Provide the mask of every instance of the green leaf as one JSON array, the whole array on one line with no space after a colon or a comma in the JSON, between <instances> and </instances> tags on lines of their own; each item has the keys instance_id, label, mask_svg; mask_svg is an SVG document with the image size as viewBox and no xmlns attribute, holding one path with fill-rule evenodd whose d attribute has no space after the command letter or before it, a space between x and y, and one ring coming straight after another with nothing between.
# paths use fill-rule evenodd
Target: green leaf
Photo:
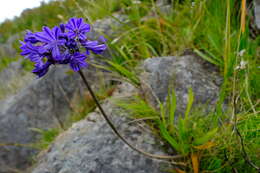
<instances>
[{"instance_id":1,"label":"green leaf","mask_svg":"<svg viewBox=\"0 0 260 173\"><path fill-rule=\"evenodd\" d=\"M169 133L164 125L161 121L159 121L159 125L160 131L163 137L163 138L167 140L167 142L169 142L174 149L180 152L181 151L181 147L180 146L177 142Z\"/></svg>"},{"instance_id":2,"label":"green leaf","mask_svg":"<svg viewBox=\"0 0 260 173\"><path fill-rule=\"evenodd\" d=\"M216 128L208 132L203 136L194 140L194 145L200 145L204 144L214 137L218 130L218 128Z\"/></svg>"},{"instance_id":3,"label":"green leaf","mask_svg":"<svg viewBox=\"0 0 260 173\"><path fill-rule=\"evenodd\" d=\"M165 108L163 104L164 103L159 103L161 116L162 122L164 125L165 126L167 126L165 118Z\"/></svg>"},{"instance_id":4,"label":"green leaf","mask_svg":"<svg viewBox=\"0 0 260 173\"><path fill-rule=\"evenodd\" d=\"M120 54L122 58L126 61L130 60L129 59L129 56L126 56L128 55L124 52L126 51L123 51L124 47L122 45L119 49L119 47L115 47L116 49Z\"/></svg>"},{"instance_id":5,"label":"green leaf","mask_svg":"<svg viewBox=\"0 0 260 173\"><path fill-rule=\"evenodd\" d=\"M170 126L173 126L174 125L174 121L176 108L176 96L174 90L171 91L173 92L169 95L168 102L169 108L168 106L169 112L169 122Z\"/></svg>"},{"instance_id":6,"label":"green leaf","mask_svg":"<svg viewBox=\"0 0 260 173\"><path fill-rule=\"evenodd\" d=\"M121 65L113 62L111 61L107 61L108 64L111 65L112 69L111 67L111 70L114 71L127 78L134 84L138 86L140 83L140 82L136 75L132 72L128 70L128 69Z\"/></svg>"},{"instance_id":7,"label":"green leaf","mask_svg":"<svg viewBox=\"0 0 260 173\"><path fill-rule=\"evenodd\" d=\"M188 130L187 132L186 120L184 119L180 119L178 123L178 132L180 141L182 141L182 143L187 143L188 141L188 132L187 134Z\"/></svg>"},{"instance_id":8,"label":"green leaf","mask_svg":"<svg viewBox=\"0 0 260 173\"><path fill-rule=\"evenodd\" d=\"M188 93L188 98L186 110L185 115L185 119L187 120L189 114L193 103L194 96L192 90L192 88L189 88Z\"/></svg>"},{"instance_id":9,"label":"green leaf","mask_svg":"<svg viewBox=\"0 0 260 173\"><path fill-rule=\"evenodd\" d=\"M197 49L194 49L194 52L202 58L207 61L218 66L220 65L219 62L212 58L203 53Z\"/></svg>"},{"instance_id":10,"label":"green leaf","mask_svg":"<svg viewBox=\"0 0 260 173\"><path fill-rule=\"evenodd\" d=\"M190 149L189 133L187 126L187 119L179 119L178 126L178 133L177 131L179 142L181 145L181 149L183 154L185 155L189 153Z\"/></svg>"}]
</instances>

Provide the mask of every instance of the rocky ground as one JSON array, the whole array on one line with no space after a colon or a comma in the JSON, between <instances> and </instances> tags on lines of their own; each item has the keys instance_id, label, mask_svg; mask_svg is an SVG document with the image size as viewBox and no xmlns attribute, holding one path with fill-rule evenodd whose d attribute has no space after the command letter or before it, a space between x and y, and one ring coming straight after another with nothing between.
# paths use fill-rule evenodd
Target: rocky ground
<instances>
[{"instance_id":1,"label":"rocky ground","mask_svg":"<svg viewBox=\"0 0 260 173\"><path fill-rule=\"evenodd\" d=\"M63 173L86 173L84 172L93 173L133 173L131 172L142 173L150 172L152 173L165 172L164 170L169 169L169 164L157 160L153 160L135 152L116 137L97 109L95 112L89 114L86 119L74 124L71 128L59 136L49 150L40 155L38 164L33 169L32 173L52 173L56 172ZM135 88L129 84L123 84L117 87L117 91L113 94L112 98L105 101L102 106L114 123L127 139L136 146L154 154L166 155L162 147L162 143L152 134L151 130L143 124L129 124L130 120L127 117L127 113L114 105L112 100L133 95L137 92ZM144 132L143 128L147 128Z\"/></svg>"}]
</instances>

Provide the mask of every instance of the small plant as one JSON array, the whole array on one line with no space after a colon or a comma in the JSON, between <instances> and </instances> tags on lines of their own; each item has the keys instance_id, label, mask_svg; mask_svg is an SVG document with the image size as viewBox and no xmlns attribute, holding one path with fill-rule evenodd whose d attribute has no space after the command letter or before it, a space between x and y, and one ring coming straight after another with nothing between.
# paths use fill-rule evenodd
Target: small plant
<instances>
[{"instance_id":1,"label":"small plant","mask_svg":"<svg viewBox=\"0 0 260 173\"><path fill-rule=\"evenodd\" d=\"M32 144L32 147L35 148L40 149L42 150L47 148L55 139L60 133L61 131L61 129L53 128L47 130L36 128L32 128L31 130L36 132L40 134L40 138L36 143Z\"/></svg>"},{"instance_id":2,"label":"small plant","mask_svg":"<svg viewBox=\"0 0 260 173\"><path fill-rule=\"evenodd\" d=\"M84 23L82 18L71 18L67 24L60 24L60 26L55 26L52 30L48 27L43 27L43 31L34 33L30 32L30 31L25 35L24 42L20 42L22 46L20 47L22 50L21 55L35 63L35 68L31 71L39 77L39 78L44 76L47 73L50 66L56 64L69 64L72 70L79 73L83 81L95 103L104 118L115 134L127 145L132 149L148 157L160 159L172 159L180 157L178 156L164 156L151 154L137 148L131 144L121 135L108 117L100 104L89 83L81 70L83 68L88 66L87 62L85 61L91 50L94 54L100 54L107 48L106 44L102 43L98 41L92 41L87 38L86 33L90 31L90 24ZM104 42L104 37L100 37L101 42Z\"/></svg>"},{"instance_id":3,"label":"small plant","mask_svg":"<svg viewBox=\"0 0 260 173\"><path fill-rule=\"evenodd\" d=\"M175 122L176 101L176 97L174 92L168 95L166 104L164 105L160 102L160 117L157 121L160 131L160 133L165 140L179 153L186 157L191 163L187 162L187 164L192 164L194 172L199 172L199 154L198 156L199 149L207 149L215 145L215 144L212 140L216 135L218 128L214 122L215 121L209 122L205 121L208 118L203 118L204 121L198 121L199 122L194 121L194 117L190 117L190 112L192 107L194 95L191 89L189 89L188 96L187 105L186 110L184 115L177 118L177 122Z\"/></svg>"},{"instance_id":4,"label":"small plant","mask_svg":"<svg viewBox=\"0 0 260 173\"><path fill-rule=\"evenodd\" d=\"M246 162L243 158L243 153L238 145L241 141L233 130L233 124L230 123L231 117L229 116L230 110L225 116L225 120L221 124L221 118L214 111L205 112L205 106L195 107L192 108L193 98L192 90L190 88L186 109L184 115L177 114L176 107L177 99L173 90L168 96L165 103L160 103L160 110L156 110L139 97L135 97L125 100L118 100L116 104L129 112L130 112L131 117L140 121L144 121L162 138L179 154L184 157L178 159L173 163L178 166L173 172L199 172L203 171L208 172L231 172L235 170L246 172L253 172L256 170L248 164ZM258 158L259 158L258 152L259 144L260 144L257 124L259 124L259 116L254 116L242 113L237 114L238 120L238 127L246 143L245 148L253 162L257 165L259 164Z\"/></svg>"}]
</instances>

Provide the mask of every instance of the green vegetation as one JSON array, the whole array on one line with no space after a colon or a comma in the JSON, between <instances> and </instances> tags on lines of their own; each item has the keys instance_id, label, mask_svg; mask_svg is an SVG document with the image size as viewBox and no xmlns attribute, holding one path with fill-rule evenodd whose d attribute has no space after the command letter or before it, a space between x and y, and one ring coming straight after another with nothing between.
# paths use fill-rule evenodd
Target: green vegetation
<instances>
[{"instance_id":1,"label":"green vegetation","mask_svg":"<svg viewBox=\"0 0 260 173\"><path fill-rule=\"evenodd\" d=\"M18 57L14 58L1 57L0 70L1 71L7 67L8 67L9 64L14 61L17 61Z\"/></svg>"},{"instance_id":2,"label":"green vegetation","mask_svg":"<svg viewBox=\"0 0 260 173\"><path fill-rule=\"evenodd\" d=\"M20 38L13 43L13 47L17 52L17 58L20 51L19 49L20 45L19 40L23 40L23 35L25 30L30 30L34 32L42 30L42 26L48 26L52 27L66 21L72 17L84 17L87 22L92 24L95 20L110 16L113 12L117 11L127 5L128 0L118 2L117 0L58 0L56 1L51 1L50 3L46 3L42 2L41 6L33 9L28 9L23 12L20 17L17 17L13 20L7 20L0 24L0 43L6 43L8 39L13 35L18 34ZM10 63L17 60L12 57L7 56L4 58L0 57L0 71L6 67ZM32 65L28 60L23 63L25 65L27 70L32 70Z\"/></svg>"},{"instance_id":3,"label":"green vegetation","mask_svg":"<svg viewBox=\"0 0 260 173\"><path fill-rule=\"evenodd\" d=\"M59 24L59 23L67 21L71 17L84 17L92 23L92 21L108 16L113 12L120 9L124 5L123 1L118 3L116 0L106 1L108 0L87 0L89 1L83 0L65 0L63 1L52 1L49 3L42 3L40 7L35 8L26 10L22 13L20 17L18 17L13 20L7 20L0 25L0 43L4 43L8 38L14 34L22 32L26 30L38 31L41 30L42 26L48 26L52 27Z\"/></svg>"},{"instance_id":4,"label":"green vegetation","mask_svg":"<svg viewBox=\"0 0 260 173\"><path fill-rule=\"evenodd\" d=\"M260 146L259 129L259 90L260 86L259 71L259 37L254 40L250 38L249 19L247 16L245 25L240 25L240 14L238 1L231 0L209 1L198 0L193 2L186 0L182 4L175 2L167 15L157 8L152 1L138 4L132 4L126 12L129 16L130 21L128 25L124 27L124 32L110 42L112 47L116 50L114 59L109 60L110 67L108 68L138 87L139 82L136 67L142 59L155 56L174 55L179 55L183 53L187 50L192 50L207 61L217 66L224 79L218 103L216 109L206 115L201 112L193 113L189 115L190 109L189 104L184 118L179 118L178 122L174 122L174 118L176 106L174 94L169 96L170 103L160 104L161 112L157 112L148 105L141 99L119 104L121 106L133 113L133 117L143 119L151 119L152 123L149 121L162 137L166 141L180 154L184 155L186 159L180 161L181 165L179 170L174 170L177 172L183 170L189 172L196 171L198 166L201 171L212 172L258 172L252 165L260 165L260 156L258 155ZM221 108L225 100L229 109L224 110ZM190 104L192 104L192 96L189 97ZM241 26L246 29L242 32Z\"/></svg>"},{"instance_id":5,"label":"green vegetation","mask_svg":"<svg viewBox=\"0 0 260 173\"><path fill-rule=\"evenodd\" d=\"M57 128L53 128L45 130L36 128L32 128L34 129L30 129L40 134L41 136L40 140L33 144L31 144L33 148L39 149L42 150L47 148L62 131L61 129Z\"/></svg>"},{"instance_id":6,"label":"green vegetation","mask_svg":"<svg viewBox=\"0 0 260 173\"><path fill-rule=\"evenodd\" d=\"M90 23L107 16L111 16L114 11L128 16L128 23L122 26L116 38L109 39L108 44L113 51L112 59L106 60L107 65L94 64L98 67L111 71L117 76L131 83L137 87L141 86L138 76L139 71L137 67L141 61L149 57L172 55L180 55L188 50L196 53L205 60L217 66L224 80L216 109L207 114L198 108L191 109L193 101L193 94L190 89L186 113L181 117L176 118L176 98L174 92L170 93L166 103L160 103L160 111L156 110L145 102L141 97L132 98L126 101L119 101L119 105L131 113L133 118L145 120L166 143L180 154L186 157L182 160L178 160L178 168L172 172L195 172L199 170L203 172L244 172L253 173L258 171L251 164L260 166L260 134L259 130L260 118L260 103L259 99L260 93L260 80L259 76L260 64L260 37L254 39L250 38L250 16L246 16L246 24L240 23L240 5L238 0L193 0L173 1L167 10L161 10L153 0L132 1L128 0L67 0L63 1L55 1L32 10L25 11L22 16L12 21L7 21L0 25L0 42L4 43L10 36L28 29L35 31L40 30L43 25L53 26L73 16L86 18ZM81 103L76 106L70 122L74 122L83 118L94 109L94 102L87 95ZM55 130L43 134L42 143L44 147L51 142L57 134ZM0 64L0 70L8 64L9 60ZM101 92L100 97L105 98L110 95ZM221 109L225 100L227 109Z\"/></svg>"},{"instance_id":7,"label":"green vegetation","mask_svg":"<svg viewBox=\"0 0 260 173\"><path fill-rule=\"evenodd\" d=\"M206 106L196 107L191 110L193 99L193 94L190 89L189 94L187 107L184 115L182 116L175 117L176 105L176 98L174 91L168 95L166 104L160 103L160 111L157 111L147 103L141 97L135 97L125 100L117 100L117 105L130 112L131 118L143 120L150 125L157 135L162 137L177 152L185 157L174 162L179 168L173 171L173 172L182 170L188 172L195 172L196 167L205 172L231 172L235 170L243 172L256 172L254 168L250 167L243 158L244 156L239 145L241 139L235 134L234 127L229 116L230 112L226 112L225 116L226 120L220 125L218 113L214 112L206 113L202 110ZM259 152L259 147L260 143L259 136L259 131L257 128L260 118L259 116L253 116L249 114L238 114L238 129L240 130L246 144L246 151L253 163L259 166L259 155L255 154Z\"/></svg>"}]
</instances>

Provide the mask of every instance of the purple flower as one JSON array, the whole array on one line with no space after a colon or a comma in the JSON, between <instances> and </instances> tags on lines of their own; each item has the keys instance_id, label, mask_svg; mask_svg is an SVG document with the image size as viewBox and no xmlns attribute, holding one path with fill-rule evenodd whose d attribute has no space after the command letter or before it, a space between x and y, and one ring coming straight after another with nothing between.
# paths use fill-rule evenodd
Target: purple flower
<instances>
[{"instance_id":1,"label":"purple flower","mask_svg":"<svg viewBox=\"0 0 260 173\"><path fill-rule=\"evenodd\" d=\"M107 39L103 36L100 36L98 40L102 43L106 43Z\"/></svg>"},{"instance_id":2,"label":"purple flower","mask_svg":"<svg viewBox=\"0 0 260 173\"><path fill-rule=\"evenodd\" d=\"M65 24L61 23L63 24L60 24L60 28L63 34L65 31Z\"/></svg>"},{"instance_id":3,"label":"purple flower","mask_svg":"<svg viewBox=\"0 0 260 173\"><path fill-rule=\"evenodd\" d=\"M21 41L19 42L23 45L19 48L22 50L21 55L24 56L29 59L33 62L37 63L44 57L42 57L40 52L41 52L40 50L41 48L34 46L29 42L27 43L25 43Z\"/></svg>"},{"instance_id":4,"label":"purple flower","mask_svg":"<svg viewBox=\"0 0 260 173\"><path fill-rule=\"evenodd\" d=\"M20 49L22 50L21 55L26 57L31 54L35 53L38 54L38 50L29 42L30 43L27 43L20 41L21 46Z\"/></svg>"},{"instance_id":5,"label":"purple flower","mask_svg":"<svg viewBox=\"0 0 260 173\"><path fill-rule=\"evenodd\" d=\"M79 38L80 40L84 40L86 39L86 35L85 34L90 31L90 25L85 23L84 23L82 18L71 18L67 24L65 25L67 26L65 26L68 31L68 36L71 38L76 39L74 38Z\"/></svg>"},{"instance_id":6,"label":"purple flower","mask_svg":"<svg viewBox=\"0 0 260 173\"><path fill-rule=\"evenodd\" d=\"M35 68L31 71L39 77L39 78L43 76L48 72L49 68L49 67L52 63L49 61L45 62L47 63L40 62L36 64L35 63Z\"/></svg>"},{"instance_id":7,"label":"purple flower","mask_svg":"<svg viewBox=\"0 0 260 173\"><path fill-rule=\"evenodd\" d=\"M98 41L84 41L86 42L82 42L81 45L86 48L86 53L87 55L91 54L89 52L90 49L93 53L98 54L100 54L108 47L104 44L99 44Z\"/></svg>"},{"instance_id":8,"label":"purple flower","mask_svg":"<svg viewBox=\"0 0 260 173\"><path fill-rule=\"evenodd\" d=\"M77 43L74 39L70 39L64 44L70 49L78 49L78 47Z\"/></svg>"},{"instance_id":9,"label":"purple flower","mask_svg":"<svg viewBox=\"0 0 260 173\"><path fill-rule=\"evenodd\" d=\"M46 52L48 52L50 51L54 60L61 60L61 58L60 47L64 45L66 41L64 39L60 39L61 32L60 28L55 26L51 31L51 29L47 27L43 27L43 32L39 32L35 34L36 39L42 42L43 43L43 48L44 48Z\"/></svg>"},{"instance_id":10,"label":"purple flower","mask_svg":"<svg viewBox=\"0 0 260 173\"><path fill-rule=\"evenodd\" d=\"M52 64L69 64L74 71L78 71L82 68L87 67L87 63L86 60L91 51L96 54L102 53L107 47L105 43L106 39L100 36L99 41L87 40L86 33L90 31L90 24L84 23L82 18L71 18L67 24L60 24L58 28L56 25L53 29L47 27L43 27L42 32L33 33L29 31L25 34L24 42L20 41L21 45L20 49L22 50L21 55L35 63L34 66L36 67L31 71L39 77L39 78L43 76L48 72L49 68ZM87 51L83 53L80 51L85 49Z\"/></svg>"},{"instance_id":11,"label":"purple flower","mask_svg":"<svg viewBox=\"0 0 260 173\"><path fill-rule=\"evenodd\" d=\"M70 62L70 67L76 72L80 70L81 68L86 67L87 67L87 63L85 61L86 57L87 59L86 55L82 54L78 52L74 53L71 57Z\"/></svg>"},{"instance_id":12,"label":"purple flower","mask_svg":"<svg viewBox=\"0 0 260 173\"><path fill-rule=\"evenodd\" d=\"M27 31L27 33L26 33L24 41L27 42L29 42L33 44L38 42L38 41L35 36L31 31Z\"/></svg>"}]
</instances>

